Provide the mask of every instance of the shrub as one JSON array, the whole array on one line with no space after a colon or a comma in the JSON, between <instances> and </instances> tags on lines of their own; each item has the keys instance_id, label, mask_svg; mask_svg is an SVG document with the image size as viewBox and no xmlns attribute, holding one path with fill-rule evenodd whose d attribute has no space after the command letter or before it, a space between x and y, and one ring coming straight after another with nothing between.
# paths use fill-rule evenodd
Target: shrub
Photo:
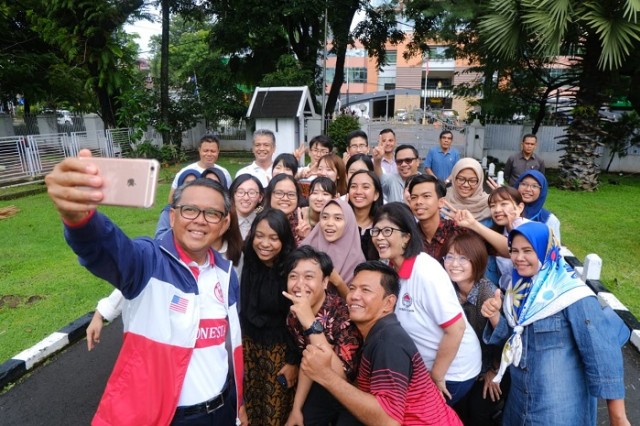
<instances>
[{"instance_id":1,"label":"shrub","mask_svg":"<svg viewBox=\"0 0 640 426\"><path fill-rule=\"evenodd\" d=\"M341 114L329 123L327 130L327 134L331 139L339 154L342 154L346 149L346 141L347 135L353 131L360 129L360 125L358 117L348 114Z\"/></svg>"}]
</instances>

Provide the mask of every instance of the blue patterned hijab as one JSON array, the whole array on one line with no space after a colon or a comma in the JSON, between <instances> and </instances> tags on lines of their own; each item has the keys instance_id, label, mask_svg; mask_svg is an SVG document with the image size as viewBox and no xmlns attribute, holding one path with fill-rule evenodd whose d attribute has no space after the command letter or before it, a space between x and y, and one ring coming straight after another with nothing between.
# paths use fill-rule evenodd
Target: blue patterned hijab
<instances>
[{"instance_id":1,"label":"blue patterned hijab","mask_svg":"<svg viewBox=\"0 0 640 426\"><path fill-rule=\"evenodd\" d=\"M585 283L580 280L571 266L566 263L560 252L560 247L547 225L537 222L528 222L509 232L508 242L510 249L514 236L520 235L527 239L536 253L539 260L539 269L537 274L532 277L526 277L520 276L514 267L512 275L512 283L507 289L503 305L503 312L509 326L513 328L513 332L504 347L499 373L493 381L499 383L508 365L518 366L522 353L522 346L521 335L525 326L559 312L582 298L595 295Z\"/></svg>"},{"instance_id":2,"label":"blue patterned hijab","mask_svg":"<svg viewBox=\"0 0 640 426\"><path fill-rule=\"evenodd\" d=\"M543 208L543 206L546 200L548 191L548 183L544 175L537 170L528 170L521 174L515 184L515 188L518 189L523 179L527 177L530 177L536 180L541 187L540 192L540 196L532 203L525 204L524 217L530 220L538 222L546 223L551 213L547 210Z\"/></svg>"}]
</instances>

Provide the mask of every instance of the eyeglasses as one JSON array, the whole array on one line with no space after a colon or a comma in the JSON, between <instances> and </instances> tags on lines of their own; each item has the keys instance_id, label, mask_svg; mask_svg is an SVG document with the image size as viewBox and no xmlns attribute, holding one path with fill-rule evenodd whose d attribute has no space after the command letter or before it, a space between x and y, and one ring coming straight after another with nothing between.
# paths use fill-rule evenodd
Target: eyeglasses
<instances>
[{"instance_id":1,"label":"eyeglasses","mask_svg":"<svg viewBox=\"0 0 640 426\"><path fill-rule=\"evenodd\" d=\"M541 190L541 186L537 184L533 183L520 183L519 186L525 189Z\"/></svg>"},{"instance_id":2,"label":"eyeglasses","mask_svg":"<svg viewBox=\"0 0 640 426\"><path fill-rule=\"evenodd\" d=\"M477 178L471 178L457 177L455 178L456 182L460 185L464 185L467 184L472 187L474 187L479 184L479 179Z\"/></svg>"},{"instance_id":3,"label":"eyeglasses","mask_svg":"<svg viewBox=\"0 0 640 426\"><path fill-rule=\"evenodd\" d=\"M384 237L388 237L392 235L394 231L397 231L401 233L405 232L398 228L389 227L385 227L383 228L371 228L370 227L369 232L372 237L377 237L381 232Z\"/></svg>"},{"instance_id":4,"label":"eyeglasses","mask_svg":"<svg viewBox=\"0 0 640 426\"><path fill-rule=\"evenodd\" d=\"M461 265L462 265L470 263L470 261L467 257L463 256L459 256L449 255L449 254L445 256L444 255L443 260L445 264L451 264L455 261L459 262L457 263Z\"/></svg>"},{"instance_id":5,"label":"eyeglasses","mask_svg":"<svg viewBox=\"0 0 640 426\"><path fill-rule=\"evenodd\" d=\"M295 200L298 196L296 192L287 192L280 190L275 190L277 191L273 191L273 196L278 199L282 199L286 197L287 199L291 200Z\"/></svg>"},{"instance_id":6,"label":"eyeglasses","mask_svg":"<svg viewBox=\"0 0 640 426\"><path fill-rule=\"evenodd\" d=\"M226 216L225 213L215 209L199 209L198 207L190 205L176 205L174 208L179 210L181 216L185 219L190 220L195 220L202 212L205 222L212 224L217 224L221 222L222 218Z\"/></svg>"},{"instance_id":7,"label":"eyeglasses","mask_svg":"<svg viewBox=\"0 0 640 426\"><path fill-rule=\"evenodd\" d=\"M324 155L329 154L330 151L327 149L320 149L314 148L310 150L312 151L312 152L319 155Z\"/></svg>"},{"instance_id":8,"label":"eyeglasses","mask_svg":"<svg viewBox=\"0 0 640 426\"><path fill-rule=\"evenodd\" d=\"M395 161L397 165L398 166L402 166L400 165L405 164L410 165L413 161L417 159L417 157L415 157L411 158L397 159Z\"/></svg>"},{"instance_id":9,"label":"eyeglasses","mask_svg":"<svg viewBox=\"0 0 640 426\"><path fill-rule=\"evenodd\" d=\"M349 145L349 148L356 149L365 149L369 146L365 144L352 144L354 145Z\"/></svg>"},{"instance_id":10,"label":"eyeglasses","mask_svg":"<svg viewBox=\"0 0 640 426\"><path fill-rule=\"evenodd\" d=\"M259 195L259 191L251 189L246 191L241 189L238 189L235 193L236 196L240 198L244 197L246 195L250 198L254 198L258 196Z\"/></svg>"}]
</instances>

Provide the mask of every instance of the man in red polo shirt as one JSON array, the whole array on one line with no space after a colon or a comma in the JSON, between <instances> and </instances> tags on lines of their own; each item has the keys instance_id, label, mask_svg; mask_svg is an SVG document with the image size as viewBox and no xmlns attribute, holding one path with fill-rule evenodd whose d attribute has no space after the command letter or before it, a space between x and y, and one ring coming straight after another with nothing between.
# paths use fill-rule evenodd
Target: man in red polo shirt
<instances>
[{"instance_id":1,"label":"man in red polo shirt","mask_svg":"<svg viewBox=\"0 0 640 426\"><path fill-rule=\"evenodd\" d=\"M361 263L355 270L355 276L350 284L346 300L352 322L356 325L365 339L355 388L331 368L332 349L326 344L308 345L304 352L301 369L310 378L328 390L356 418L349 422L341 416L340 424L357 424L361 422L369 424L434 425L463 425L454 411L445 402L438 389L431 379L420 354L412 340L402 328L394 313L399 290L398 274L391 268L378 261Z\"/></svg>"}]
</instances>

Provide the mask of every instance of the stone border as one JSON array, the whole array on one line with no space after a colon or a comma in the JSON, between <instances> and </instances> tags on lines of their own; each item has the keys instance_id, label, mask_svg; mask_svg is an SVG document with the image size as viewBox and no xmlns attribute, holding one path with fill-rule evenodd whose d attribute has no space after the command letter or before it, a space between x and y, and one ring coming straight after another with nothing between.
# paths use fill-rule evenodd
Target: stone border
<instances>
[{"instance_id":1,"label":"stone border","mask_svg":"<svg viewBox=\"0 0 640 426\"><path fill-rule=\"evenodd\" d=\"M562 247L561 253L567 262L577 271L581 278L592 290L596 295L599 301L602 306L608 306L613 309L629 328L631 332L629 343L640 353L640 322L619 299L604 286L600 279L600 274L602 261L596 254L588 254L584 264L571 253L566 247Z\"/></svg>"},{"instance_id":2,"label":"stone border","mask_svg":"<svg viewBox=\"0 0 640 426\"><path fill-rule=\"evenodd\" d=\"M11 359L1 364L0 365L0 391L8 384L16 381L50 356L62 350L85 337L85 331L93 316L93 311L81 317L48 336L32 347L18 354Z\"/></svg>"}]
</instances>

